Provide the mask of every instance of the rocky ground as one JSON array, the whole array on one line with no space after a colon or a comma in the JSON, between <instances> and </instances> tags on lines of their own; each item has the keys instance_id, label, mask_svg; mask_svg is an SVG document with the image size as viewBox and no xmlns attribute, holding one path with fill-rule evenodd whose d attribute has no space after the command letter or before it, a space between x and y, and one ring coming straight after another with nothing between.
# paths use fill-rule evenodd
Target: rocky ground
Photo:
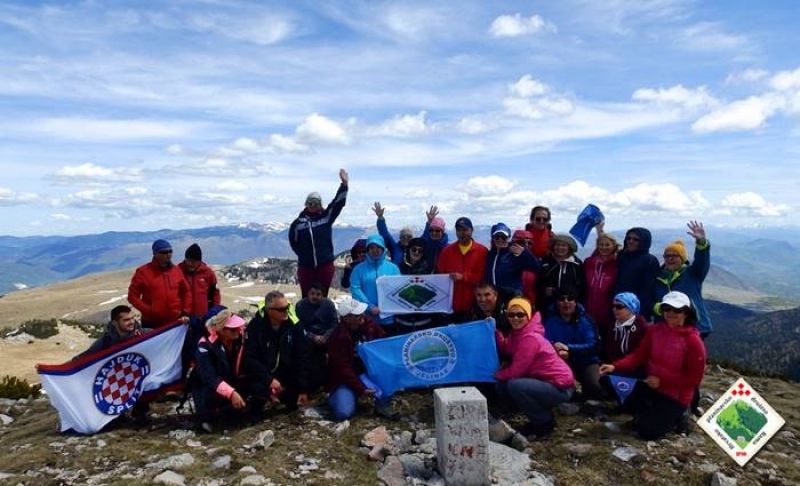
<instances>
[{"instance_id":1,"label":"rocky ground","mask_svg":"<svg viewBox=\"0 0 800 486\"><path fill-rule=\"evenodd\" d=\"M352 421L337 423L326 420L324 404L288 415L274 410L264 422L249 426L231 425L212 434L195 433L188 415L178 415L172 401L155 404L150 425L140 429L127 421L91 437L57 433L57 415L46 400L0 400L0 483L13 485L136 484L234 485L239 484L330 484L444 485L442 479L435 471L435 437L432 393L426 390L400 394L396 401L403 418L394 423L373 416L365 403ZM492 438L506 441L509 446L491 443L492 479L498 484L698 484L800 484L800 432L798 428L800 388L797 384L771 379L752 378L749 383L786 419L787 425L753 460L741 469L698 428L688 435L673 435L657 442L643 442L625 433L620 426L628 417L611 415L607 420L594 418L566 409L560 413L557 431L548 440L529 442L495 427ZM716 397L735 380L736 374L711 365L703 390ZM503 416L512 426L521 424L521 416Z\"/></svg>"}]
</instances>

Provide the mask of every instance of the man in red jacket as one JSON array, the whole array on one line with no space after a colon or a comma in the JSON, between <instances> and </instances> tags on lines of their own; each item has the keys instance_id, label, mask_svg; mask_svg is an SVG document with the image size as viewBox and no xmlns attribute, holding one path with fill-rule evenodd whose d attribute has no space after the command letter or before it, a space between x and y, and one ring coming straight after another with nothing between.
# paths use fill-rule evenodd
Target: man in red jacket
<instances>
[{"instance_id":1,"label":"man in red jacket","mask_svg":"<svg viewBox=\"0 0 800 486\"><path fill-rule=\"evenodd\" d=\"M206 264L202 260L202 251L198 244L194 243L186 249L184 261L178 264L188 284L192 297L192 308L190 312L191 317L201 318L206 315L210 307L221 304L221 296L217 284L217 278L215 272Z\"/></svg>"},{"instance_id":2,"label":"man in red jacket","mask_svg":"<svg viewBox=\"0 0 800 486\"><path fill-rule=\"evenodd\" d=\"M437 273L447 273L454 280L453 299L454 322L465 322L469 319L469 315L473 304L475 288L483 278L488 251L486 247L472 239L473 227L471 220L466 217L460 217L455 223L456 232L458 240L443 249L437 260Z\"/></svg>"},{"instance_id":3,"label":"man in red jacket","mask_svg":"<svg viewBox=\"0 0 800 486\"><path fill-rule=\"evenodd\" d=\"M185 323L189 321L189 317L192 307L192 296L188 285L180 269L171 262L172 248L167 240L159 239L154 242L152 246L153 258L150 262L137 268L129 285L128 296L129 303L138 309L142 316L142 327L157 328L179 321Z\"/></svg>"}]
</instances>

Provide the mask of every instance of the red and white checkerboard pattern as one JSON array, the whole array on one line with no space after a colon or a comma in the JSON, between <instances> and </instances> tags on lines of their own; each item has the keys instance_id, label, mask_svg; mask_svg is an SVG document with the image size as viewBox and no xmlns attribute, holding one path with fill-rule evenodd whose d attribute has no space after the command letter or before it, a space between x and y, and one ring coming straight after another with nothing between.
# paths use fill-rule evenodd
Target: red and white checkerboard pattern
<instances>
[{"instance_id":1,"label":"red and white checkerboard pattern","mask_svg":"<svg viewBox=\"0 0 800 486\"><path fill-rule=\"evenodd\" d=\"M108 373L103 383L101 392L103 400L111 405L122 405L128 402L142 378L142 370L137 364L129 362L123 362L115 365L112 371Z\"/></svg>"}]
</instances>

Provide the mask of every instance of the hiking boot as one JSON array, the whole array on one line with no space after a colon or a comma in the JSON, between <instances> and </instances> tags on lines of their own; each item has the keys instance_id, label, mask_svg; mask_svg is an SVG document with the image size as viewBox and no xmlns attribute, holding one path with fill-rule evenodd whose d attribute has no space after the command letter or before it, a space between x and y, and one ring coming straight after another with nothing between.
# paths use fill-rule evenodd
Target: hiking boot
<instances>
[{"instance_id":1,"label":"hiking boot","mask_svg":"<svg viewBox=\"0 0 800 486\"><path fill-rule=\"evenodd\" d=\"M208 433L210 434L214 432L214 427L212 423L210 422L205 421L200 423L199 428L201 432Z\"/></svg>"},{"instance_id":2,"label":"hiking boot","mask_svg":"<svg viewBox=\"0 0 800 486\"><path fill-rule=\"evenodd\" d=\"M689 411L687 410L682 414L677 423L675 427L675 433L687 435L692 432L692 427L690 419Z\"/></svg>"}]
</instances>

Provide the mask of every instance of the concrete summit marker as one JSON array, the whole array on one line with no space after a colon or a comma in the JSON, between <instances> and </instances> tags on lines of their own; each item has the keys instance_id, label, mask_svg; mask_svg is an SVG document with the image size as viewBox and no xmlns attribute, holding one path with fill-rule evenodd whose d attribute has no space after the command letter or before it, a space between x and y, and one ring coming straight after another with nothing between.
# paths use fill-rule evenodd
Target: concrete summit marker
<instances>
[{"instance_id":1,"label":"concrete summit marker","mask_svg":"<svg viewBox=\"0 0 800 486\"><path fill-rule=\"evenodd\" d=\"M487 403L484 396L474 387L436 388L434 395L437 447L437 460L439 470L448 485L489 485L490 464Z\"/></svg>"},{"instance_id":2,"label":"concrete summit marker","mask_svg":"<svg viewBox=\"0 0 800 486\"><path fill-rule=\"evenodd\" d=\"M741 466L745 465L770 439L786 422L744 379L739 378L698 421L698 425L727 453Z\"/></svg>"}]
</instances>

